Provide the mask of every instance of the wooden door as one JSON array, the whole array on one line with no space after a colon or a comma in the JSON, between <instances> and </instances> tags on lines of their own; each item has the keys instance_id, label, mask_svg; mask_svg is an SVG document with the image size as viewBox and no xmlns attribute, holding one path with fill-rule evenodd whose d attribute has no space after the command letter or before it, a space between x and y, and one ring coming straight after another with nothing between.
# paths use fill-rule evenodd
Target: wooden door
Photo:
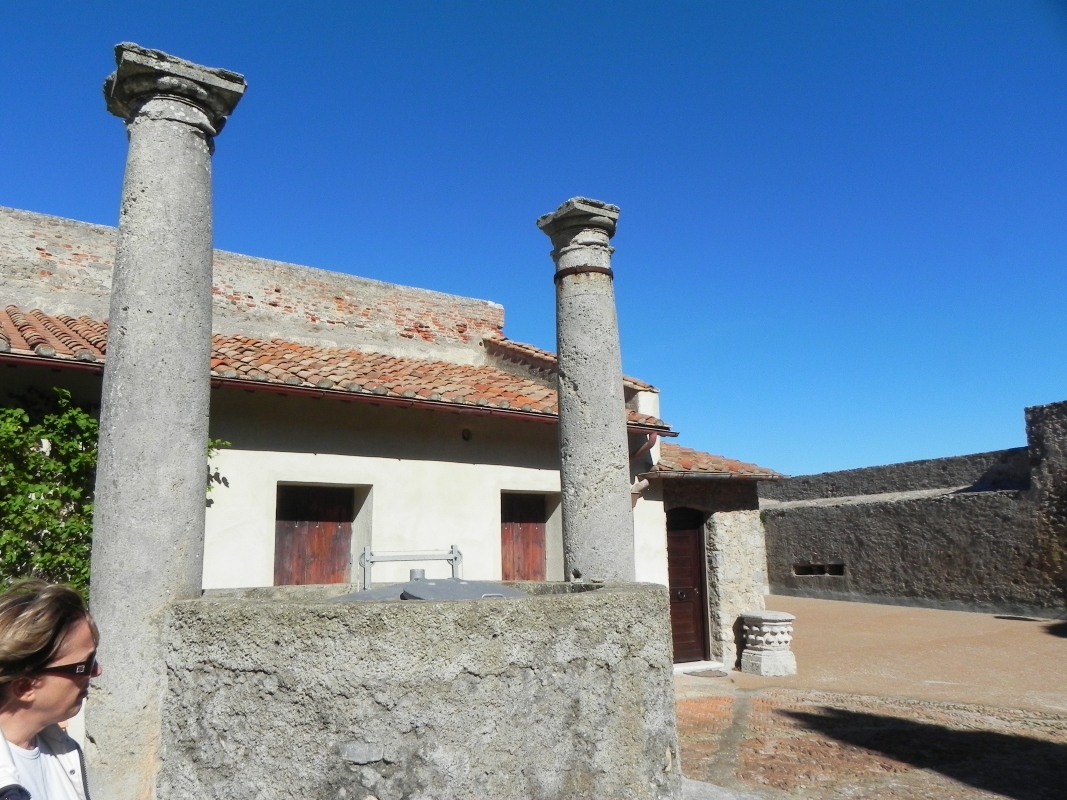
<instances>
[{"instance_id":1,"label":"wooden door","mask_svg":"<svg viewBox=\"0 0 1067 800\"><path fill-rule=\"evenodd\" d=\"M345 487L279 486L277 498L275 562L274 585L343 583L349 580L351 549L352 521L354 517L354 490Z\"/></svg>"},{"instance_id":2,"label":"wooden door","mask_svg":"<svg viewBox=\"0 0 1067 800\"><path fill-rule=\"evenodd\" d=\"M668 530L667 535L671 625L675 662L699 661L706 657L707 605L705 597L705 571L703 540L703 525L698 528L683 530ZM693 524L692 520L686 519L684 523Z\"/></svg>"},{"instance_id":3,"label":"wooden door","mask_svg":"<svg viewBox=\"0 0 1067 800\"><path fill-rule=\"evenodd\" d=\"M503 493L501 497L501 534L502 580L525 580L538 581L545 580L546 566L545 525L546 520L545 497L541 495Z\"/></svg>"}]
</instances>

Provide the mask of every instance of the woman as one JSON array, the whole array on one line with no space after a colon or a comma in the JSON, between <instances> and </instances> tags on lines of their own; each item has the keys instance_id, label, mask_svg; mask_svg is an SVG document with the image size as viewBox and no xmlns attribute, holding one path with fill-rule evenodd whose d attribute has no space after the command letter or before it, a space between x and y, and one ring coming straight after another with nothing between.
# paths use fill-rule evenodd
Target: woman
<instances>
[{"instance_id":1,"label":"woman","mask_svg":"<svg viewBox=\"0 0 1067 800\"><path fill-rule=\"evenodd\" d=\"M89 800L81 749L57 724L76 715L87 695L90 679L102 673L96 658L98 631L81 597L70 587L34 580L19 581L0 596L0 732L0 800Z\"/></svg>"}]
</instances>

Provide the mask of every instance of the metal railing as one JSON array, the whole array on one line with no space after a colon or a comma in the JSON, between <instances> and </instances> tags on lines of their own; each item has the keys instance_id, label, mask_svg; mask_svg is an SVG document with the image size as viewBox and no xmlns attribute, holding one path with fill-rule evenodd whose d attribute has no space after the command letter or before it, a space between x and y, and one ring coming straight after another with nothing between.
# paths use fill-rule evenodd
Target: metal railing
<instances>
[{"instance_id":1,"label":"metal railing","mask_svg":"<svg viewBox=\"0 0 1067 800\"><path fill-rule=\"evenodd\" d=\"M461 578L463 556L456 545L452 545L449 552L413 552L373 553L369 546L364 548L359 560L360 565L363 571L363 589L368 589L372 587L372 567L374 563L413 561L448 561L451 566L453 578Z\"/></svg>"}]
</instances>

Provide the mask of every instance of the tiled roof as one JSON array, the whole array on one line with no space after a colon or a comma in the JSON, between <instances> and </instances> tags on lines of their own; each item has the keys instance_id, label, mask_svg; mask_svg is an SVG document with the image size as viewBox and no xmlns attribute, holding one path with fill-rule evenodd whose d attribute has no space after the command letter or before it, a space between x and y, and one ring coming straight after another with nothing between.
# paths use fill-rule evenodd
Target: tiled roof
<instances>
[{"instance_id":1,"label":"tiled roof","mask_svg":"<svg viewBox=\"0 0 1067 800\"><path fill-rule=\"evenodd\" d=\"M494 409L519 415L556 416L556 391L529 379L486 366L474 366L391 356L348 349L304 345L278 340L265 341L249 337L214 334L211 367L213 378L287 387L313 389L372 398L406 399L429 404ZM66 315L49 316L38 310L24 311L10 304L0 314L0 353L65 361L102 362L106 354L107 323L83 316L76 318ZM668 432L669 426L654 417L627 411L629 426Z\"/></svg>"},{"instance_id":2,"label":"tiled roof","mask_svg":"<svg viewBox=\"0 0 1067 800\"><path fill-rule=\"evenodd\" d=\"M483 344L489 353L509 359L526 362L535 369L554 373L557 367L557 357L555 353L541 349L529 344L518 342L502 337L495 336L484 339ZM637 391L659 392L654 386L638 379L628 376L624 376L623 381L627 388Z\"/></svg>"},{"instance_id":3,"label":"tiled roof","mask_svg":"<svg viewBox=\"0 0 1067 800\"><path fill-rule=\"evenodd\" d=\"M660 460L649 475L660 477L714 477L760 479L778 479L786 477L770 469L707 453L673 443L662 442L660 446Z\"/></svg>"}]
</instances>

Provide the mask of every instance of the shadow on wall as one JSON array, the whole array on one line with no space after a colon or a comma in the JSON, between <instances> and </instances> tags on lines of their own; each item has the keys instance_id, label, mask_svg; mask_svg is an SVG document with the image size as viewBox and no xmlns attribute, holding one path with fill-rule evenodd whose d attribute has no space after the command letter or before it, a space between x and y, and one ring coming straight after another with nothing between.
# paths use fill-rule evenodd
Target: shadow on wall
<instances>
[{"instance_id":1,"label":"shadow on wall","mask_svg":"<svg viewBox=\"0 0 1067 800\"><path fill-rule=\"evenodd\" d=\"M938 772L954 780L981 790L1017 800L1060 800L1067 782L1067 745L1028 737L985 731L962 730L894 717L824 707L824 714L789 711L778 712L796 720L809 729L839 741L879 753L914 767Z\"/></svg>"}]
</instances>

